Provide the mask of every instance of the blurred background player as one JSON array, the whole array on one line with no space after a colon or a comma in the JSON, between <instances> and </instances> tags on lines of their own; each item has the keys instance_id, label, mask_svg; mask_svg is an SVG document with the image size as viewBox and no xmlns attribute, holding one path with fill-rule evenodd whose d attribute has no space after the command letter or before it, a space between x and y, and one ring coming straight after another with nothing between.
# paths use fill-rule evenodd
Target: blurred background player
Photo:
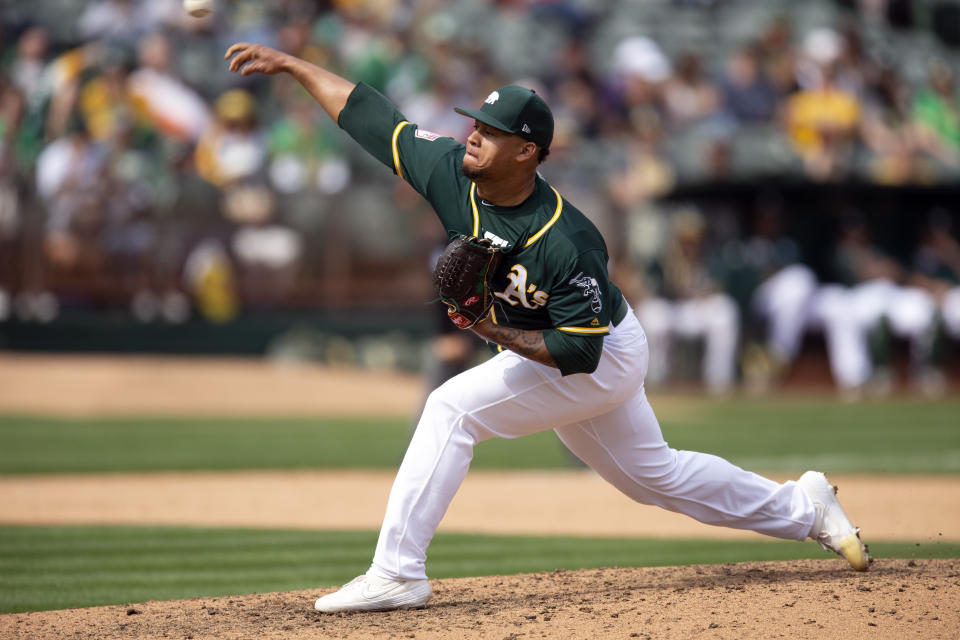
<instances>
[{"instance_id":1,"label":"blurred background player","mask_svg":"<svg viewBox=\"0 0 960 640\"><path fill-rule=\"evenodd\" d=\"M938 353L932 353L925 369L926 374L923 379L923 390L931 395L945 392L947 383L943 371L943 353L949 351L960 339L960 241L957 236L957 227L949 215L938 209L929 213L921 232L920 240L912 257L909 279L910 284L928 293L935 302L937 309L938 338L953 341L953 345L942 345ZM931 349L936 349L936 343Z\"/></svg>"},{"instance_id":2,"label":"blurred background player","mask_svg":"<svg viewBox=\"0 0 960 640\"><path fill-rule=\"evenodd\" d=\"M849 210L840 223L833 255L833 281L818 289L813 307L813 325L822 328L827 344L831 370L842 394L852 399L867 391L887 394L892 388L892 374L888 364L876 367L877 354L883 351L886 332L908 341L910 348L911 379L919 386L927 372L935 330L935 302L933 296L922 288L904 284L905 272L898 262L873 243L862 213Z\"/></svg>"},{"instance_id":3,"label":"blurred background player","mask_svg":"<svg viewBox=\"0 0 960 640\"><path fill-rule=\"evenodd\" d=\"M678 339L703 341L702 363L699 367L702 381L710 392L721 393L732 390L737 372L737 352L740 323L739 311L733 298L724 292L713 268L715 264L707 254L706 222L700 213L692 209L681 209L670 217L670 236L662 254L647 266L645 296L636 307L636 313L649 337L651 353L648 377L652 385L661 384L669 379L675 360L675 346Z\"/></svg>"},{"instance_id":4,"label":"blurred background player","mask_svg":"<svg viewBox=\"0 0 960 640\"><path fill-rule=\"evenodd\" d=\"M782 382L800 353L808 326L813 297L818 285L816 274L805 262L801 248L787 231L782 199L775 194L767 193L758 197L749 217L749 230L744 236L728 240L719 250L725 288L737 301L744 314L744 336L741 353L742 374L748 389L753 392L766 391L773 385Z\"/></svg>"}]
</instances>

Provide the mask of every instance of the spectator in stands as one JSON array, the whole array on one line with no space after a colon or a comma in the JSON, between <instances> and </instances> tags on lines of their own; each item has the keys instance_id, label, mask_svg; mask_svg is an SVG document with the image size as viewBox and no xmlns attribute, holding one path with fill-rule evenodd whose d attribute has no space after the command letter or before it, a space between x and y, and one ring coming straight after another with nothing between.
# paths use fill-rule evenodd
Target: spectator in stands
<instances>
[{"instance_id":1,"label":"spectator in stands","mask_svg":"<svg viewBox=\"0 0 960 640\"><path fill-rule=\"evenodd\" d=\"M27 136L23 141L26 147L20 151L28 153L25 164L35 158L40 146L45 142L64 135L74 109L81 74L96 63L100 54L100 47L95 43L84 44L67 50L55 57L50 57L47 30L41 26L34 26L27 29L18 40L16 52L10 68L13 81L27 100L24 125Z\"/></svg>"},{"instance_id":2,"label":"spectator in stands","mask_svg":"<svg viewBox=\"0 0 960 640\"><path fill-rule=\"evenodd\" d=\"M719 84L722 104L726 113L741 123L756 123L768 122L775 116L778 104L778 98L774 87L760 61L757 48L751 44L734 50L727 59Z\"/></svg>"},{"instance_id":3,"label":"spectator in stands","mask_svg":"<svg viewBox=\"0 0 960 640\"><path fill-rule=\"evenodd\" d=\"M0 142L3 146L5 157L0 160L0 173L12 181L32 172L38 154L43 145L45 108L48 92L44 90L43 78L47 62L47 37L44 29L32 26L18 39L9 61L9 66L0 73L0 125L3 129Z\"/></svg>"},{"instance_id":4,"label":"spectator in stands","mask_svg":"<svg viewBox=\"0 0 960 640\"><path fill-rule=\"evenodd\" d=\"M609 79L609 91L616 96L619 108L636 135L649 140L653 140L662 137L666 118L663 97L664 88L672 73L670 61L659 46L650 38L635 36L621 41L614 50L612 72Z\"/></svg>"},{"instance_id":5,"label":"spectator in stands","mask_svg":"<svg viewBox=\"0 0 960 640\"><path fill-rule=\"evenodd\" d=\"M80 90L77 109L93 139L108 144L137 126L143 124L145 129L149 124L145 119L137 117L134 104L128 91L129 69L121 51L114 49L99 67L100 72L84 82Z\"/></svg>"},{"instance_id":6,"label":"spectator in stands","mask_svg":"<svg viewBox=\"0 0 960 640\"><path fill-rule=\"evenodd\" d=\"M169 39L161 33L153 33L140 42L138 50L139 67L129 76L128 87L130 95L140 113L152 123L154 127L167 136L179 141L196 142L211 124L210 110L203 98L178 77L173 68L172 52Z\"/></svg>"},{"instance_id":7,"label":"spectator in stands","mask_svg":"<svg viewBox=\"0 0 960 640\"><path fill-rule=\"evenodd\" d=\"M803 159L808 176L816 180L838 179L850 173L861 120L861 105L858 96L837 84L839 58L842 46L838 36L833 31L823 30L810 34L806 42L807 63L799 68L803 88L788 99L785 105L786 126L796 150Z\"/></svg>"},{"instance_id":8,"label":"spectator in stands","mask_svg":"<svg viewBox=\"0 0 960 640\"><path fill-rule=\"evenodd\" d=\"M49 42L46 29L41 26L32 26L24 31L17 42L15 54L9 65L9 75L14 85L18 88L25 98L29 107L35 108L48 99L50 90L49 81L47 74L49 59Z\"/></svg>"},{"instance_id":9,"label":"spectator in stands","mask_svg":"<svg viewBox=\"0 0 960 640\"><path fill-rule=\"evenodd\" d=\"M0 74L0 181L6 180L11 181L15 172L17 146L20 128L26 111L26 101L22 91Z\"/></svg>"},{"instance_id":10,"label":"spectator in stands","mask_svg":"<svg viewBox=\"0 0 960 640\"><path fill-rule=\"evenodd\" d=\"M917 142L920 149L929 154L938 161L952 167L960 167L960 105L952 71L944 63L934 63L929 70L929 85L915 94L912 111L912 118Z\"/></svg>"},{"instance_id":11,"label":"spectator in stands","mask_svg":"<svg viewBox=\"0 0 960 640\"><path fill-rule=\"evenodd\" d=\"M703 384L712 394L731 391L735 382L740 318L736 303L722 288L709 261L705 219L700 212L693 209L683 209L674 213L671 220L671 236L662 255L646 267L645 296L636 307L635 311L649 338L651 358L647 380L653 385L669 380L674 361L676 339L703 340L703 357L700 369Z\"/></svg>"},{"instance_id":12,"label":"spectator in stands","mask_svg":"<svg viewBox=\"0 0 960 640\"><path fill-rule=\"evenodd\" d=\"M214 106L215 121L204 133L197 144L196 157L197 169L201 176L216 186L223 188L255 177L264 170L267 157L266 137L260 125L253 96L245 90L233 89L220 96Z\"/></svg>"},{"instance_id":13,"label":"spectator in stands","mask_svg":"<svg viewBox=\"0 0 960 640\"><path fill-rule=\"evenodd\" d=\"M688 52L681 55L677 61L673 75L664 87L664 102L666 114L672 126L681 127L701 122L717 114L720 106L720 97L716 86L703 74L702 61L696 54Z\"/></svg>"},{"instance_id":14,"label":"spectator in stands","mask_svg":"<svg viewBox=\"0 0 960 640\"><path fill-rule=\"evenodd\" d=\"M601 135L611 162L606 180L612 203L623 211L631 211L651 200L668 192L675 184L675 171L667 161L662 147L665 133L665 118L662 102L662 87L671 72L669 62L659 47L651 39L637 37L624 40L615 48L613 69L606 81L606 87L611 103L608 120L601 125Z\"/></svg>"},{"instance_id":15,"label":"spectator in stands","mask_svg":"<svg viewBox=\"0 0 960 640\"><path fill-rule=\"evenodd\" d=\"M143 38L160 28L162 15L158 9L173 4L165 0L98 0L88 4L79 19L78 28L81 37L87 40L100 40L121 46L132 47Z\"/></svg>"},{"instance_id":16,"label":"spectator in stands","mask_svg":"<svg viewBox=\"0 0 960 640\"><path fill-rule=\"evenodd\" d=\"M670 155L678 167L685 168L688 175L709 179L723 179L730 170L732 128L727 120L721 117L719 92L715 84L703 73L701 60L697 54L685 53L678 58L673 74L663 87L663 98L666 125L672 139L668 146Z\"/></svg>"},{"instance_id":17,"label":"spectator in stands","mask_svg":"<svg viewBox=\"0 0 960 640\"><path fill-rule=\"evenodd\" d=\"M183 285L192 297L194 304L201 316L214 323L225 323L235 319L240 309L234 266L227 251L219 241L214 239L206 239L192 248L183 264Z\"/></svg>"},{"instance_id":18,"label":"spectator in stands","mask_svg":"<svg viewBox=\"0 0 960 640\"><path fill-rule=\"evenodd\" d=\"M261 184L251 184L230 189L225 205L225 213L237 225L230 239L230 254L234 259L238 284L244 301L250 306L272 306L279 303L294 289L303 251L304 240L301 233L283 220L282 212L278 211L272 193Z\"/></svg>"},{"instance_id":19,"label":"spectator in stands","mask_svg":"<svg viewBox=\"0 0 960 640\"><path fill-rule=\"evenodd\" d=\"M300 91L278 92L278 113L273 119L266 133L270 183L276 192L288 201L287 205L302 211L304 217L317 215L317 197L336 195L350 186L353 170L344 155L340 136L332 134L331 129L336 126L327 119L321 119L313 104Z\"/></svg>"},{"instance_id":20,"label":"spectator in stands","mask_svg":"<svg viewBox=\"0 0 960 640\"><path fill-rule=\"evenodd\" d=\"M779 15L768 23L761 32L757 41L758 58L761 62L765 75L769 78L780 100L784 99L793 93L798 89L796 69L797 63L797 53L794 43L794 34L789 18L785 15Z\"/></svg>"},{"instance_id":21,"label":"spectator in stands","mask_svg":"<svg viewBox=\"0 0 960 640\"><path fill-rule=\"evenodd\" d=\"M20 253L17 244L23 220L20 189L17 179L15 149L19 129L25 108L25 101L20 90L0 74L0 323L10 317L12 305L10 292L14 285L15 261Z\"/></svg>"},{"instance_id":22,"label":"spectator in stands","mask_svg":"<svg viewBox=\"0 0 960 640\"><path fill-rule=\"evenodd\" d=\"M880 184L892 185L929 181L929 172L919 160L916 153L915 135L911 133L910 96L907 85L896 68L891 65L878 65L875 76L868 78L863 99L863 125L861 129L863 140L874 155L866 172L866 177Z\"/></svg>"},{"instance_id":23,"label":"spectator in stands","mask_svg":"<svg viewBox=\"0 0 960 640\"><path fill-rule=\"evenodd\" d=\"M50 143L39 156L37 166L37 190L45 207L46 217L44 248L46 257L54 268L75 272L80 271L95 272L102 266L103 257L99 243L99 234L104 223L104 201L107 190L107 172L109 155L106 147L93 141L79 119L74 119L66 136Z\"/></svg>"},{"instance_id":24,"label":"spectator in stands","mask_svg":"<svg viewBox=\"0 0 960 640\"><path fill-rule=\"evenodd\" d=\"M250 304L275 305L293 286L303 251L303 237L298 231L285 222L283 212L278 210L276 194L269 188L266 172L267 154L267 137L260 124L255 101L250 93L242 89L232 89L219 97L214 106L215 122L200 139L196 151L197 170L202 177L222 190L225 216L234 227L229 242L229 255L234 259L237 283L243 300Z\"/></svg>"}]
</instances>

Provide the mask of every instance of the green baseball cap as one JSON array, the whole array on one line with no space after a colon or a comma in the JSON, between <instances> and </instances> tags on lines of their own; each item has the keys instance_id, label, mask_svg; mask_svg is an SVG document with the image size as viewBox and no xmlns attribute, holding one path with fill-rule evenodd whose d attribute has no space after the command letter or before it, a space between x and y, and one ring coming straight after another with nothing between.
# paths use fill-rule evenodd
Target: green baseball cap
<instances>
[{"instance_id":1,"label":"green baseball cap","mask_svg":"<svg viewBox=\"0 0 960 640\"><path fill-rule=\"evenodd\" d=\"M455 112L475 119L497 129L518 135L542 148L549 148L552 141L554 126L553 116L545 101L533 90L515 85L506 85L492 92L488 95L480 109L471 109L455 108Z\"/></svg>"}]
</instances>

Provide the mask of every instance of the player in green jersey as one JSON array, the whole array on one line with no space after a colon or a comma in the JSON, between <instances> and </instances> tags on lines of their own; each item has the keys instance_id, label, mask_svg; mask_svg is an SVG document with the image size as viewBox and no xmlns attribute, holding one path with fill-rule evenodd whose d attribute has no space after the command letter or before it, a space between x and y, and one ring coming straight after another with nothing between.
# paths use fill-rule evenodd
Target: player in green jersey
<instances>
[{"instance_id":1,"label":"player in green jersey","mask_svg":"<svg viewBox=\"0 0 960 640\"><path fill-rule=\"evenodd\" d=\"M487 239L505 254L492 284L497 300L492 313L470 329L502 350L497 356L452 378L431 393L393 484L371 568L339 590L318 599L314 608L326 612L424 607L432 594L425 570L426 550L441 519L466 474L477 442L495 437L514 438L552 428L573 453L632 499L690 515L700 521L799 541L808 537L845 556L856 569L866 569L870 559L822 473L807 472L798 480L779 484L708 454L671 449L664 440L643 386L649 355L645 334L618 288L608 279L606 245L595 227L536 172L548 152L553 136L553 116L542 98L530 90L510 84L490 93L479 109L457 109L476 123L465 144L410 124L387 98L363 83L356 84L305 61L261 45L237 43L226 52L230 70L244 75L290 73L347 133L430 202L451 238L463 234Z\"/></svg>"}]
</instances>

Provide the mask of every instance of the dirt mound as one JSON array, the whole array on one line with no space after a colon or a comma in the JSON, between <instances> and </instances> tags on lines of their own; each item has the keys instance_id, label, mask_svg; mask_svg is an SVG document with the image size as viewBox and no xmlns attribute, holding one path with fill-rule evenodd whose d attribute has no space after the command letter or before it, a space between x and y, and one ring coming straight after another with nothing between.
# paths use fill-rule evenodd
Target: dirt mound
<instances>
[{"instance_id":1,"label":"dirt mound","mask_svg":"<svg viewBox=\"0 0 960 640\"><path fill-rule=\"evenodd\" d=\"M123 639L340 638L415 639L487 638L491 639L552 638L733 638L955 638L960 625L960 560L877 560L868 573L853 572L839 559L813 561L587 570L432 581L435 599L423 610L354 614L319 614L312 610L313 599L332 589L183 600L0 616L0 637L19 639L78 638Z\"/></svg>"}]
</instances>

